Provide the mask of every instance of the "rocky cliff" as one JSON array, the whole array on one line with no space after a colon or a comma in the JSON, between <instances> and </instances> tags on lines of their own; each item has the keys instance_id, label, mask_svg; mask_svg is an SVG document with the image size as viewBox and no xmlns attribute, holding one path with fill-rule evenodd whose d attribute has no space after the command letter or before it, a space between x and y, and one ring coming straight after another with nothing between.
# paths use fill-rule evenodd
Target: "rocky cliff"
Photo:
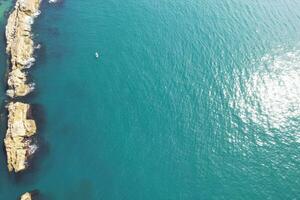
<instances>
[{"instance_id":1,"label":"rocky cliff","mask_svg":"<svg viewBox=\"0 0 300 200\"><path fill-rule=\"evenodd\" d=\"M7 43L6 50L10 57L10 61L11 69L8 76L8 84L9 88L7 94L11 97L19 96L23 96L27 95L31 90L32 92L33 85L27 83L27 79L25 69L29 67L34 61L33 55L34 49L34 44L32 38L31 27L33 23L34 17L39 14L39 10L40 0L17 0L14 10L9 16L8 21L6 28L6 37Z\"/></svg>"},{"instance_id":2,"label":"rocky cliff","mask_svg":"<svg viewBox=\"0 0 300 200\"><path fill-rule=\"evenodd\" d=\"M27 161L29 156L35 152L36 146L32 145L32 141L31 137L35 134L37 129L36 124L34 120L28 118L30 111L30 105L28 104L18 102L14 103L13 102L8 105L8 113L9 111L8 120L8 127L4 141L5 146L7 155L7 163L9 171L19 172L27 168Z\"/></svg>"},{"instance_id":3,"label":"rocky cliff","mask_svg":"<svg viewBox=\"0 0 300 200\"><path fill-rule=\"evenodd\" d=\"M31 31L34 18L39 14L39 8L41 0L17 0L13 11L10 15L6 27L6 38L7 42L6 51L10 58L10 71L8 75L8 87L7 94L12 98L27 95L32 89L33 84L28 84L27 81L26 69L34 62L33 54L34 50L34 43L32 39L32 33ZM8 126L5 139L4 140L7 156L7 163L9 171L19 172L27 168L28 157L35 152L36 146L32 144L32 137L36 132L36 125L34 119L28 119L28 114L30 110L30 105L28 104L17 102L8 103Z\"/></svg>"}]
</instances>

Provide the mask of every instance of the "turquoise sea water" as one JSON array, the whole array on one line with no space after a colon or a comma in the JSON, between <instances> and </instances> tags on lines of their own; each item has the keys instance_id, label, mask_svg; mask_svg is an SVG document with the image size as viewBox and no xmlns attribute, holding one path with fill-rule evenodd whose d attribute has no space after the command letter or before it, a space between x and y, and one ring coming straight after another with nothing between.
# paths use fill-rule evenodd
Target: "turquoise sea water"
<instances>
[{"instance_id":1,"label":"turquoise sea water","mask_svg":"<svg viewBox=\"0 0 300 200\"><path fill-rule=\"evenodd\" d=\"M38 120L40 150L28 172L20 175L8 175L3 150L0 157L0 199L15 199L23 192L39 188L43 199L60 200L169 200L270 199L300 199L300 193L300 5L299 0L151 0L87 0L66 0L56 4L43 3L42 12L34 25L35 41L42 44L42 48L36 52L37 63L30 69L30 76L36 84L36 90L31 96L22 100L35 104L35 115ZM6 62L4 54L4 41L2 37L1 46L2 99L4 100ZM5 18L0 28L2 35L4 30ZM94 55L97 50L100 54L100 59L96 59ZM4 111L0 123L5 124ZM2 137L6 127L2 125Z\"/></svg>"}]
</instances>

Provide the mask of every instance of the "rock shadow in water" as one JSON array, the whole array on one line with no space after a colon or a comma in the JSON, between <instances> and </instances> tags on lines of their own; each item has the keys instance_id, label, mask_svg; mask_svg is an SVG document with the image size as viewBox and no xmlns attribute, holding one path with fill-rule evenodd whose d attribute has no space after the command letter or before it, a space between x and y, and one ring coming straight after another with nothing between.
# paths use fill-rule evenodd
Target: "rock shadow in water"
<instances>
[{"instance_id":1,"label":"rock shadow in water","mask_svg":"<svg viewBox=\"0 0 300 200\"><path fill-rule=\"evenodd\" d=\"M76 185L71 188L68 188L66 191L64 200L65 199L75 199L73 200L80 199L84 199L88 200L90 199L94 199L94 193L95 193L93 185L91 181L87 179L84 179L77 183L76 184Z\"/></svg>"},{"instance_id":2,"label":"rock shadow in water","mask_svg":"<svg viewBox=\"0 0 300 200\"><path fill-rule=\"evenodd\" d=\"M37 171L41 170L39 169L40 166L43 161L43 158L47 157L50 151L49 150L49 144L45 139L45 138L43 134L43 130L45 125L45 116L43 107L39 104L32 104L30 110L28 114L28 118L33 119L36 121L37 127L37 134L32 137L32 144L34 144L38 146L36 152L32 155L28 157L28 168L25 170L21 172L17 173L10 173L10 179L17 184L22 184L26 185L34 183L38 175ZM3 147L3 151L6 156L4 144ZM7 173L9 173L8 171L7 169Z\"/></svg>"},{"instance_id":3,"label":"rock shadow in water","mask_svg":"<svg viewBox=\"0 0 300 200\"><path fill-rule=\"evenodd\" d=\"M49 154L49 145L42 139L35 135L32 139L32 143L37 145L39 147L38 148L34 154L28 157L28 168L25 170L21 172L17 173L10 173L12 181L16 183L17 184L30 185L34 184L37 179L37 177L39 173L37 173L40 169L40 164L41 164L44 157L48 154Z\"/></svg>"},{"instance_id":4,"label":"rock shadow in water","mask_svg":"<svg viewBox=\"0 0 300 200\"><path fill-rule=\"evenodd\" d=\"M59 28L55 27L48 27L47 29L47 33L51 36L59 36L60 34Z\"/></svg>"},{"instance_id":5,"label":"rock shadow in water","mask_svg":"<svg viewBox=\"0 0 300 200\"><path fill-rule=\"evenodd\" d=\"M47 50L45 44L43 42L39 42L35 45L40 45L40 48L36 49L35 48L34 55L35 59L36 57L36 61L35 65L39 67L44 67L42 66L46 63L47 59L46 61L47 55L46 57L47 53ZM37 68L38 67L33 67L33 70Z\"/></svg>"}]
</instances>

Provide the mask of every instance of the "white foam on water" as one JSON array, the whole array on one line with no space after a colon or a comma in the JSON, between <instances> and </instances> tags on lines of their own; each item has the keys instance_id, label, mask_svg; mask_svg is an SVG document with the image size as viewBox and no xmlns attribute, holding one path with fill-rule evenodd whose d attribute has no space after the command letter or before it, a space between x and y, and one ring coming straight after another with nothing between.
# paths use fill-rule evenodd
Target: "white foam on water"
<instances>
[{"instance_id":1,"label":"white foam on water","mask_svg":"<svg viewBox=\"0 0 300 200\"><path fill-rule=\"evenodd\" d=\"M50 0L47 2L52 3L57 3L59 1L57 0Z\"/></svg>"},{"instance_id":2,"label":"white foam on water","mask_svg":"<svg viewBox=\"0 0 300 200\"><path fill-rule=\"evenodd\" d=\"M28 153L29 155L33 155L36 151L38 148L39 147L35 144L31 144L33 145L29 145Z\"/></svg>"},{"instance_id":3,"label":"white foam on water","mask_svg":"<svg viewBox=\"0 0 300 200\"><path fill-rule=\"evenodd\" d=\"M30 90L30 92L34 91L35 87L35 83L31 83L29 84Z\"/></svg>"}]
</instances>

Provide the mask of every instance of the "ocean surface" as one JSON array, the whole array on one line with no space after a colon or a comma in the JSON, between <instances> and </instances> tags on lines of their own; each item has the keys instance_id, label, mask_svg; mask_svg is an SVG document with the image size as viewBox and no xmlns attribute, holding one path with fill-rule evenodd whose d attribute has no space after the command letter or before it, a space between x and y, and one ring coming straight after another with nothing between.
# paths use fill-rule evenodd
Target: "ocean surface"
<instances>
[{"instance_id":1,"label":"ocean surface","mask_svg":"<svg viewBox=\"0 0 300 200\"><path fill-rule=\"evenodd\" d=\"M24 192L39 189L43 200L230 200L300 200L300 0L100 0L64 0L52 5L43 0L42 13L35 21L33 33L36 44L40 43L43 47L35 52L36 62L29 71L30 79L37 84L35 91L22 101L34 104L34 115L37 119L39 132L39 151L33 159L30 169L25 173L14 175L7 172L4 149L0 150L0 200L15 200ZM5 11L12 9L12 2L8 1L0 5L0 36L1 110L1 138L5 136L6 120L4 106L7 100L5 96L5 74L7 70L4 35L4 28L7 18ZM95 52L99 52L101 58L95 59Z\"/></svg>"}]
</instances>

